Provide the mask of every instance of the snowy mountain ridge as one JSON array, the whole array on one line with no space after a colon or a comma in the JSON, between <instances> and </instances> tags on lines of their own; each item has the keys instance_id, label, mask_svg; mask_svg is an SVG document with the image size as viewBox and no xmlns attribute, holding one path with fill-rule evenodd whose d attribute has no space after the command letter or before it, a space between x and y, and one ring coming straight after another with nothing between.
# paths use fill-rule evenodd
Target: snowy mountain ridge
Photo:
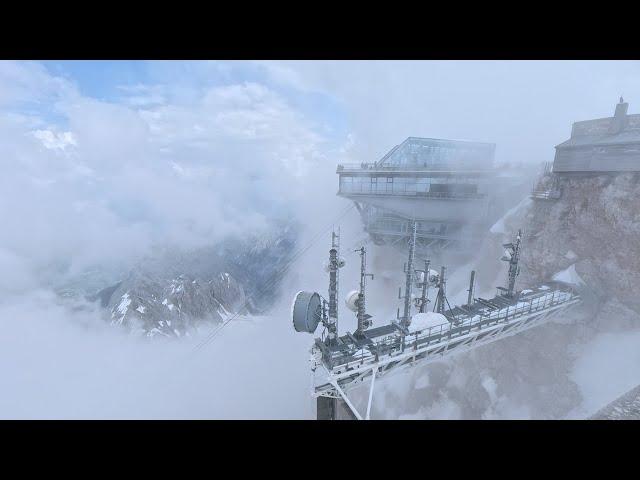
<instances>
[{"instance_id":1,"label":"snowy mountain ridge","mask_svg":"<svg viewBox=\"0 0 640 480\"><path fill-rule=\"evenodd\" d=\"M140 261L121 280L87 296L88 300L97 302L105 311L108 321L114 326L125 328L133 334L147 336L182 337L205 323L218 323L237 313L261 313L270 308L277 295L279 283L276 273L292 254L297 238L297 227L292 224L276 224L268 230L241 238L229 238L217 244L188 251L164 249ZM61 289L61 295L71 298L79 294L69 288Z\"/></svg>"}]
</instances>

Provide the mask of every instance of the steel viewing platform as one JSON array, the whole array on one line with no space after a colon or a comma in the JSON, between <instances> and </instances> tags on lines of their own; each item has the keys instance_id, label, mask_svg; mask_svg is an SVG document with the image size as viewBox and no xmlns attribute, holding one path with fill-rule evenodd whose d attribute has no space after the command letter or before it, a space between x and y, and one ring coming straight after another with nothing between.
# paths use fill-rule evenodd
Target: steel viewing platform
<instances>
[{"instance_id":1,"label":"steel viewing platform","mask_svg":"<svg viewBox=\"0 0 640 480\"><path fill-rule=\"evenodd\" d=\"M318 419L338 419L343 411L349 418L369 419L376 378L410 366L423 365L448 355L471 349L524 331L542 324L552 317L580 303L581 298L576 286L561 281L550 281L519 291L514 288L520 271L519 262L523 232L519 230L513 242L503 244L505 250L501 260L508 263L507 287L497 287L499 293L490 299L474 296L475 271L471 271L467 303L451 307L446 295L446 267L442 266L440 272L430 269L430 260L424 260L424 268L414 268L418 229L417 222L412 222L408 260L404 267L405 283L404 296L398 291L398 298L404 300L403 315L399 309L395 320L372 329L372 317L366 310L366 280L374 276L366 270L366 248L355 250L360 253L360 288L349 293L345 301L347 308L356 314L357 328L350 334L338 335L338 270L346 264L339 254L339 236L333 233L327 268L329 275L329 301L325 300L316 292L301 291L296 296L292 305L293 328L299 332L315 333L320 323L324 326L320 337L316 337L311 350L311 367L314 377L313 396L317 398ZM347 394L348 390L371 378L366 413L362 415ZM432 313L427 310L429 286L437 289ZM422 290L419 298L412 294L413 286ZM418 312L412 316L412 303Z\"/></svg>"},{"instance_id":2,"label":"steel viewing platform","mask_svg":"<svg viewBox=\"0 0 640 480\"><path fill-rule=\"evenodd\" d=\"M444 312L449 321L426 329L411 332L396 322L365 331L362 339L349 334L342 336L336 345L326 345L322 339L316 339L312 352L312 368L317 375L314 396L341 397L349 404L344 390L372 376L380 377L391 371L419 363L423 365L444 356L479 346L523 331L543 323L552 315L580 302L580 296L571 285L560 282L548 282L536 288L525 290L512 299L499 294L491 299L478 298L470 305L457 306ZM357 419L362 416L351 408Z\"/></svg>"}]
</instances>

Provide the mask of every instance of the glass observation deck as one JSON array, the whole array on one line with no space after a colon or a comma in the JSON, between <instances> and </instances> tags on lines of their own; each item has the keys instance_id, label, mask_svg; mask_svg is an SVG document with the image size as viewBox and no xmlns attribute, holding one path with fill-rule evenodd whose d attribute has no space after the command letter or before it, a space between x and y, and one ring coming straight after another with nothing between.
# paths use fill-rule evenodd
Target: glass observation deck
<instances>
[{"instance_id":1,"label":"glass observation deck","mask_svg":"<svg viewBox=\"0 0 640 480\"><path fill-rule=\"evenodd\" d=\"M395 147L377 162L370 164L343 164L339 170L382 170L409 170L452 171L480 171L492 169L495 150L495 144L454 140L450 140L410 137Z\"/></svg>"},{"instance_id":2,"label":"glass observation deck","mask_svg":"<svg viewBox=\"0 0 640 480\"><path fill-rule=\"evenodd\" d=\"M395 147L380 160L374 163L352 164L340 164L337 169L340 178L339 187L339 195L379 195L420 196L438 198L478 198L485 195L477 189L482 178L492 174L495 144L410 137L401 144Z\"/></svg>"},{"instance_id":3,"label":"glass observation deck","mask_svg":"<svg viewBox=\"0 0 640 480\"><path fill-rule=\"evenodd\" d=\"M377 243L396 242L398 238L408 235L408 220L418 220L418 247L439 244L448 246L470 236L478 225L483 223L487 215L490 187L495 172L494 163L495 144L452 140L409 137L375 163L349 164L338 165L336 172L339 176L338 194L354 201L361 214L365 228Z\"/></svg>"},{"instance_id":4,"label":"glass observation deck","mask_svg":"<svg viewBox=\"0 0 640 480\"><path fill-rule=\"evenodd\" d=\"M374 176L340 175L338 194L347 195L382 195L419 196L437 198L483 198L486 194L478 191L478 181L474 178L461 178L426 175L410 177Z\"/></svg>"}]
</instances>

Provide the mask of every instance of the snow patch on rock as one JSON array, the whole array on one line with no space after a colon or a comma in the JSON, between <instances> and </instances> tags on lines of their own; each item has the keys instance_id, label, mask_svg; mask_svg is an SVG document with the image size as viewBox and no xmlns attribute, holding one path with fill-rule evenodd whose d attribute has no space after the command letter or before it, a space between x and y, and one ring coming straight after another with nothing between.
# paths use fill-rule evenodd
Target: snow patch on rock
<instances>
[{"instance_id":1,"label":"snow patch on rock","mask_svg":"<svg viewBox=\"0 0 640 480\"><path fill-rule=\"evenodd\" d=\"M553 276L553 280L559 281L575 285L585 285L585 283L576 271L575 268L575 264L573 264L565 269L557 273Z\"/></svg>"},{"instance_id":2,"label":"snow patch on rock","mask_svg":"<svg viewBox=\"0 0 640 480\"><path fill-rule=\"evenodd\" d=\"M504 234L508 233L505 227L505 220L506 220L513 216L519 215L526 210L531 203L532 202L531 198L527 197L514 207L507 211L503 217L502 217L491 227L490 232L496 234Z\"/></svg>"}]
</instances>

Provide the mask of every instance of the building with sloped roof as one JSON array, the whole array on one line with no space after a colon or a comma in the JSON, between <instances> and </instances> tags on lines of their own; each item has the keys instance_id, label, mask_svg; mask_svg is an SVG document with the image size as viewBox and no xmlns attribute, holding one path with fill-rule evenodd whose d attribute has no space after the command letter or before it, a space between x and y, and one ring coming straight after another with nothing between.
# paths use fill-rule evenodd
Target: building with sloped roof
<instances>
[{"instance_id":1,"label":"building with sloped roof","mask_svg":"<svg viewBox=\"0 0 640 480\"><path fill-rule=\"evenodd\" d=\"M640 171L640 114L627 115L628 105L621 96L613 117L574 122L570 139L556 146L556 151L553 168L553 173L566 174L582 174L616 172L631 172Z\"/></svg>"}]
</instances>

